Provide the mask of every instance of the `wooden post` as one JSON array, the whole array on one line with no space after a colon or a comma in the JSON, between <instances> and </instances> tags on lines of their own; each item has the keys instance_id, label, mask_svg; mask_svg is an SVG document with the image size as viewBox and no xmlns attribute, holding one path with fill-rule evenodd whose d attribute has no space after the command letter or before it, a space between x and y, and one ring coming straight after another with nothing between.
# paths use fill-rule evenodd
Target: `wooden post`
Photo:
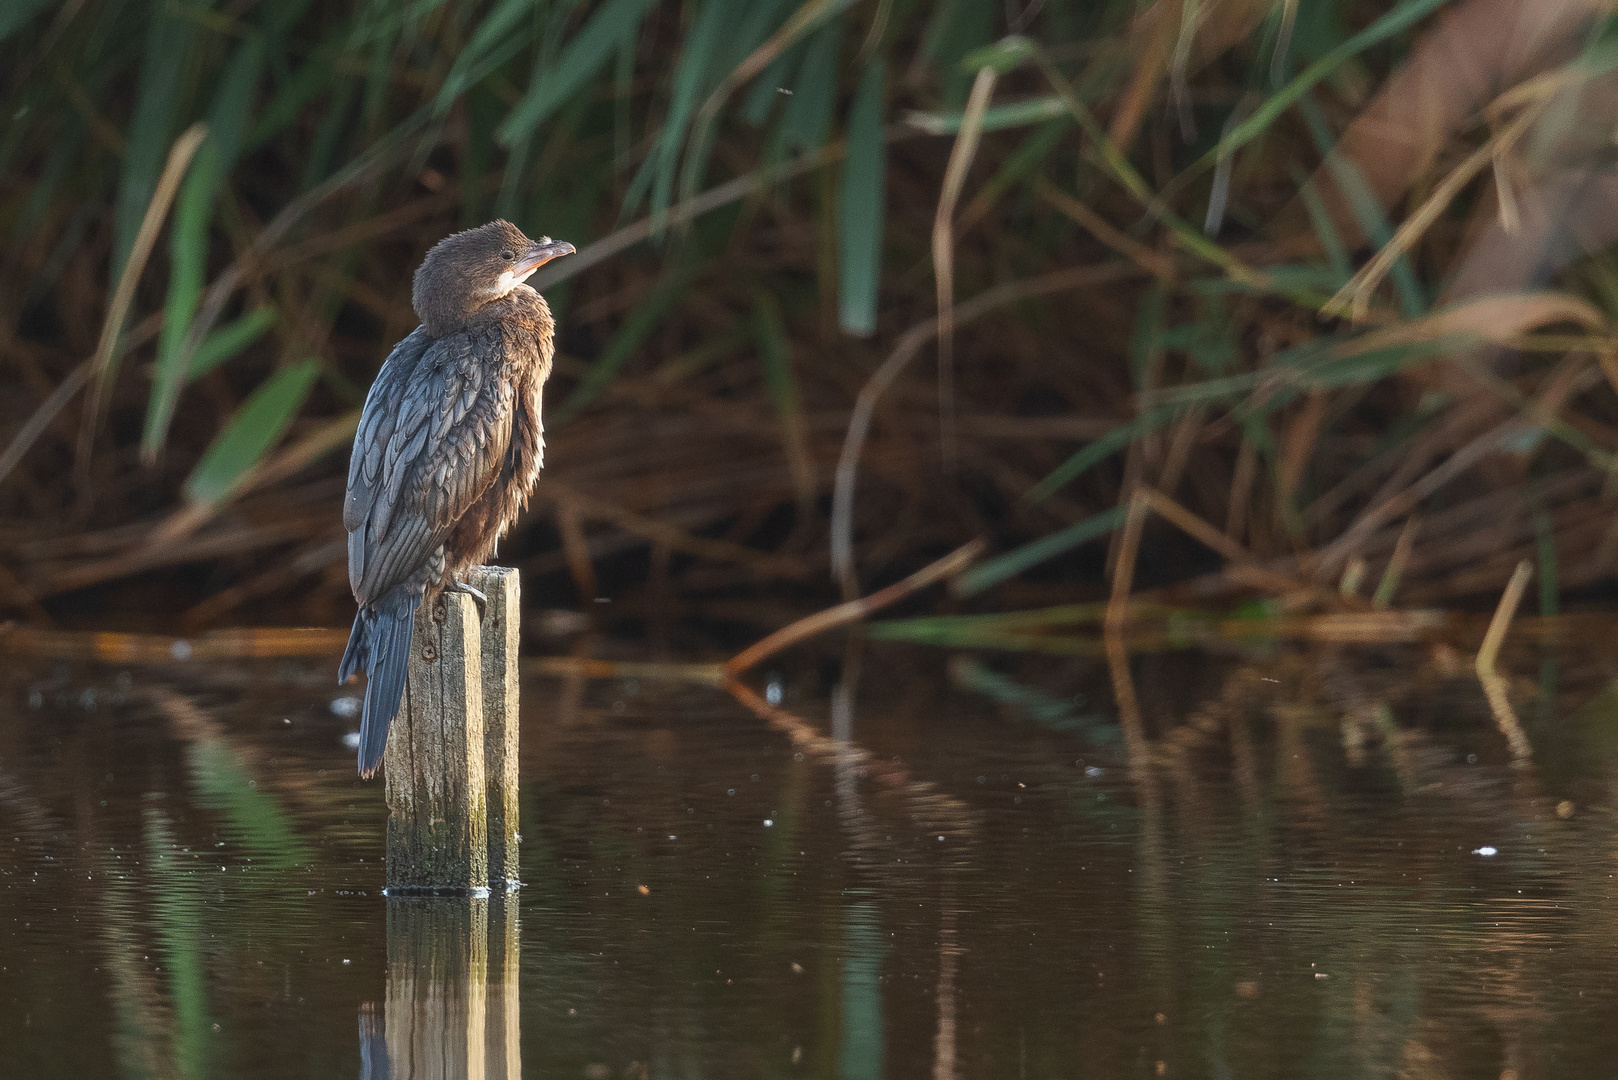
<instances>
[{"instance_id":1,"label":"wooden post","mask_svg":"<svg viewBox=\"0 0 1618 1080\"><path fill-rule=\"evenodd\" d=\"M519 819L518 784L519 723L520 583L517 569L483 565L469 572L467 582L487 597L481 624L481 675L484 728L483 758L486 781L488 884L493 891L515 889L519 884L518 840Z\"/></svg>"},{"instance_id":2,"label":"wooden post","mask_svg":"<svg viewBox=\"0 0 1618 1080\"><path fill-rule=\"evenodd\" d=\"M412 893L486 893L488 882L486 784L484 765L483 685L478 614L469 596L448 593L417 609L408 679L401 708L392 725L383 759L386 801L389 808L386 847L386 884L389 895Z\"/></svg>"}]
</instances>

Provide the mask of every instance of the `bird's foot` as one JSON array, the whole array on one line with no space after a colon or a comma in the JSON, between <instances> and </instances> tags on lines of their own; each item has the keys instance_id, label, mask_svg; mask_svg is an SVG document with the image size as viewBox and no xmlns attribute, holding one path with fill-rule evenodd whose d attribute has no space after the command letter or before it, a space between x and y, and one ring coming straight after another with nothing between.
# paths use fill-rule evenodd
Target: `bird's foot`
<instances>
[{"instance_id":1,"label":"bird's foot","mask_svg":"<svg viewBox=\"0 0 1618 1080\"><path fill-rule=\"evenodd\" d=\"M486 613L487 597L483 592L463 582L454 579L445 589L445 593L457 593L469 596L476 607L481 621Z\"/></svg>"}]
</instances>

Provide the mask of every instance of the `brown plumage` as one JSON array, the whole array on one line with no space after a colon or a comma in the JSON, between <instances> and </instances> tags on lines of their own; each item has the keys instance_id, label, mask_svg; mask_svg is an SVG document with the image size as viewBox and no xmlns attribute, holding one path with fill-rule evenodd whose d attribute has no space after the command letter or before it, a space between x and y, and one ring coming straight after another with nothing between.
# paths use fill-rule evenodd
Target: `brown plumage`
<instances>
[{"instance_id":1,"label":"brown plumage","mask_svg":"<svg viewBox=\"0 0 1618 1080\"><path fill-rule=\"evenodd\" d=\"M414 613L424 598L446 590L471 592L459 579L468 568L485 562L527 501L542 464L541 394L553 356L553 321L545 300L522 281L548 260L574 251L566 242L530 241L514 225L500 220L450 236L433 246L416 273L412 301L423 323L392 350L367 396L354 444L344 509L351 587L360 608L338 673L342 683L363 666L368 676L360 738L359 767L362 777L374 774L403 694Z\"/></svg>"}]
</instances>

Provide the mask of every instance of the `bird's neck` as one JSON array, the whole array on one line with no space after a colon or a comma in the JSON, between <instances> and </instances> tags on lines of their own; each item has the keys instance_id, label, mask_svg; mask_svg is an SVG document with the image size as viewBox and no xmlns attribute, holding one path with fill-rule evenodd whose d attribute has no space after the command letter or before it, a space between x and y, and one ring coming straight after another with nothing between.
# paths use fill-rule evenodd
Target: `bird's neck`
<instances>
[{"instance_id":1,"label":"bird's neck","mask_svg":"<svg viewBox=\"0 0 1618 1080\"><path fill-rule=\"evenodd\" d=\"M519 283L503 295L454 316L443 313L430 312L422 318L422 324L430 336L436 339L495 323L513 321L529 325L547 339L554 331L554 321L545 299L528 285Z\"/></svg>"}]
</instances>

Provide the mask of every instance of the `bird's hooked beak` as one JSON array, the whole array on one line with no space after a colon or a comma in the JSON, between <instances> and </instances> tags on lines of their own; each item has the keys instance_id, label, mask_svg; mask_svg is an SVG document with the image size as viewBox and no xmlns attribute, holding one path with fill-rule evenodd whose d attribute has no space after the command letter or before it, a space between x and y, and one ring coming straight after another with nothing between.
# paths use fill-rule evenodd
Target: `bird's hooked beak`
<instances>
[{"instance_id":1,"label":"bird's hooked beak","mask_svg":"<svg viewBox=\"0 0 1618 1080\"><path fill-rule=\"evenodd\" d=\"M540 242L527 249L518 259L512 269L512 273L517 281L523 281L540 267L555 258L575 253L576 249L571 244L564 241L553 241L548 238L542 238Z\"/></svg>"}]
</instances>

